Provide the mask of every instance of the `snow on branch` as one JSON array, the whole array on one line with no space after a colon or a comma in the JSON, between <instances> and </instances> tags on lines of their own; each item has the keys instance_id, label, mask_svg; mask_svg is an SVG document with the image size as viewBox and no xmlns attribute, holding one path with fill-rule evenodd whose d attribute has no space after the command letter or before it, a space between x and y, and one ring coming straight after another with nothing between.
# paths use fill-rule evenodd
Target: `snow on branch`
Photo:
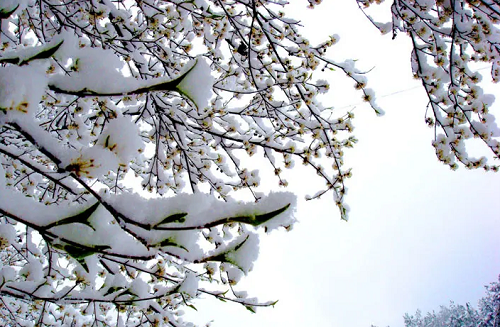
<instances>
[{"instance_id":1,"label":"snow on branch","mask_svg":"<svg viewBox=\"0 0 500 327\"><path fill-rule=\"evenodd\" d=\"M394 39L401 31L411 38L413 46L411 57L411 65L414 76L420 80L429 100L425 114L425 123L435 131L432 144L439 160L454 170L462 164L469 169L499 170L498 164L492 163L492 159L498 159L500 155L500 131L491 110L495 97L490 94L484 94L481 82L484 76L479 71L486 63L490 68L490 75L494 83L500 81L500 30L498 24L500 17L500 5L493 1L412 1L396 0L391 5L392 23L380 23L366 13L366 15L382 33L392 32ZM485 155L478 158L469 155L466 150L471 147L470 139L478 139L486 148ZM357 0L359 6L365 13L373 1Z\"/></svg>"},{"instance_id":2,"label":"snow on branch","mask_svg":"<svg viewBox=\"0 0 500 327\"><path fill-rule=\"evenodd\" d=\"M268 170L275 174L275 186L287 187L284 170L292 168L298 159L325 183L310 199L331 194L343 220L348 218L348 207L344 202L345 182L352 174L344 165L344 150L357 143L352 133L353 114L324 105L318 95L328 93L331 87L321 71L346 76L378 115L384 113L376 105L363 73L350 60L338 62L326 56L327 49L337 42L338 36L326 36L324 43L313 45L300 33L300 22L281 13L285 1L251 1L231 3L220 0L69 1L64 3L42 0L36 2L11 0L0 2L1 35L0 64L0 287L0 316L16 326L34 322L38 325L184 325L181 308L194 308L192 300L203 294L238 303L253 312L257 307L274 305L276 301L260 302L235 288L239 279L250 271L258 254L259 232L293 228L296 197L288 192L261 193L259 170ZM245 190L250 202L235 201L234 193ZM250 156L260 157L259 169L248 165ZM154 194L151 199L137 194L140 189Z\"/></svg>"}]
</instances>

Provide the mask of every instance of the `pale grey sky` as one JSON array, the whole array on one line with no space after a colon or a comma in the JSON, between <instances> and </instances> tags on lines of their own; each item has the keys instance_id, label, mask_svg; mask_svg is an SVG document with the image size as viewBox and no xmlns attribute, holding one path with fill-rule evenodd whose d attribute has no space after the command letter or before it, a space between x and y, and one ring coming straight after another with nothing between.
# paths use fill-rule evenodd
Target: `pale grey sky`
<instances>
[{"instance_id":1,"label":"pale grey sky","mask_svg":"<svg viewBox=\"0 0 500 327\"><path fill-rule=\"evenodd\" d=\"M377 117L367 105L356 105L355 134L360 141L358 145L346 155L346 163L353 167L353 177L348 184L347 203L351 206L350 222L342 222L330 196L311 202L299 201L297 217L300 221L290 233L275 233L261 238L260 256L249 276L235 287L263 300L280 300L275 308L265 308L252 315L242 307L216 301L200 300L197 313L187 313L199 323L214 320L212 327L246 326L251 327L300 326L403 326L403 315L420 309L424 312L436 309L452 300L458 303L470 302L475 305L484 292L483 285L496 280L500 270L500 218L500 175L461 168L454 172L437 161L431 143L433 131L425 126L424 116L427 100L417 81L412 80L409 61L410 47L406 35L401 35L393 42L389 36L382 37L363 17L353 1L328 1L312 12L305 9L305 1L297 1L294 16L303 20L307 36L339 34L342 41L329 52L335 59L350 58L357 59L361 68L374 68L368 76L370 85L379 96L393 94L379 99L378 103L386 112L385 117ZM352 83L343 79L344 83L332 84L332 99L338 108L361 103L359 94L349 95ZM301 198L315 187L309 176L298 163L296 169L287 176L291 191L297 192ZM498 86L490 89L498 93ZM495 105L497 114L500 102Z\"/></svg>"}]
</instances>

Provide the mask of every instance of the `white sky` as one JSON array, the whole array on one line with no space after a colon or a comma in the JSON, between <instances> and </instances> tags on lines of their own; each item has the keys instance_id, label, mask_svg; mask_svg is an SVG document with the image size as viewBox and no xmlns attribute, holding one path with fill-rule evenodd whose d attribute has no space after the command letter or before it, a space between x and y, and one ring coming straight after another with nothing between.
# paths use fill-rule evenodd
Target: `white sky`
<instances>
[{"instance_id":1,"label":"white sky","mask_svg":"<svg viewBox=\"0 0 500 327\"><path fill-rule=\"evenodd\" d=\"M290 233L277 232L261 238L260 256L249 276L236 287L263 301L280 299L275 308L258 309L257 314L251 314L242 307L213 300L197 301L198 312L187 312L188 316L199 324L213 320L212 327L331 326L402 326L404 312L413 313L419 308L425 313L451 301L462 304L470 302L474 305L484 293L483 285L496 280L500 270L500 218L500 174L471 171L461 168L455 172L438 162L431 145L432 131L424 125L424 114L427 100L419 82L411 78L409 41L404 34L392 41L390 35L382 38L360 13L354 1L328 1L313 11L306 10L305 1L296 1L293 16L302 18L307 36L313 41L315 35L339 34L342 41L329 52L334 59L350 58L357 59L360 67L373 70L368 76L370 86L377 92L379 105L386 111L385 117L377 117L367 105L356 105L355 136L360 140L357 146L346 155L347 166L353 167L353 177L348 184L347 203L351 206L350 222L343 222L330 196L311 202L299 201L297 217L300 221ZM315 186L298 163L286 177L290 184L289 190L296 192L302 200L308 189L312 193ZM338 108L361 103L359 94L349 95L352 82L342 78L346 85L332 84L331 100Z\"/></svg>"}]
</instances>

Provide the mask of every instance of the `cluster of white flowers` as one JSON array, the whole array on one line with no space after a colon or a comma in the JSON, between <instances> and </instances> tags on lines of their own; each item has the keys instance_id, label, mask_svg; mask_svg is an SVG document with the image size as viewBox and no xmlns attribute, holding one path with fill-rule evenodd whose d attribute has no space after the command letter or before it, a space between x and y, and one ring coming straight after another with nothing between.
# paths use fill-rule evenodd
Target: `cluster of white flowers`
<instances>
[{"instance_id":1,"label":"cluster of white flowers","mask_svg":"<svg viewBox=\"0 0 500 327\"><path fill-rule=\"evenodd\" d=\"M493 1L443 1L421 0L411 2L400 0L393 2L391 9L393 17L391 24L372 21L383 33L393 32L393 37L402 32L409 35L413 44L413 50L411 54L411 66L415 77L421 80L429 100L425 122L436 130L433 143L438 159L455 170L460 163L470 169L477 168L498 171L499 166L487 159L500 159L500 130L489 111L494 99L493 95L484 94L481 87L482 76L478 70L486 63L491 66L491 77L495 83L500 80L500 30L498 23L500 16L500 3ZM467 146L474 143L466 141L474 138L480 140L489 149L483 157L475 158L468 155ZM368 7L373 1L357 0L359 4Z\"/></svg>"},{"instance_id":2,"label":"cluster of white flowers","mask_svg":"<svg viewBox=\"0 0 500 327\"><path fill-rule=\"evenodd\" d=\"M181 309L202 293L239 303L251 310L274 302L260 303L232 286L250 270L258 252L258 239L253 227L269 230L293 225L294 196L284 192L263 196L258 190L260 183L259 170L246 165L245 158L260 155L263 165L275 173L277 186L288 186L282 171L293 168L297 159L324 180L324 187L308 198L318 198L330 191L343 219L347 219L348 207L344 202L345 182L352 174L344 165L344 150L354 145L352 113L331 110L317 96L331 91L327 80L317 78L316 71L344 74L378 115L382 113L363 73L357 70L353 59L339 62L327 57L327 50L338 42L338 35L326 36L324 42L313 46L300 32L300 22L284 15L285 1L168 0L114 1L50 1L9 0L0 2L1 39L0 58L0 293L0 319L11 319L13 325L103 325L110 323L137 325L182 325ZM429 96L428 124L437 130L433 145L440 160L456 169L457 160L469 168L499 169L484 158L475 159L467 156L465 140L475 137L483 141L496 159L500 155L499 131L489 110L494 97L483 94L475 62L490 62L492 79L500 80L500 34L498 25L500 6L492 1L394 1L392 5L393 22L374 23L382 32L407 33L413 41L412 68ZM144 189L161 196L147 201L126 187L136 176ZM254 204L240 204L231 197L237 190L248 190ZM382 0L356 0L363 10ZM311 9L322 1L308 0Z\"/></svg>"},{"instance_id":3,"label":"cluster of white flowers","mask_svg":"<svg viewBox=\"0 0 500 327\"><path fill-rule=\"evenodd\" d=\"M191 300L202 294L243 304L249 311L275 302L259 302L234 286L250 270L258 254L258 228L269 231L279 228L291 229L296 196L282 191L263 196L258 189L260 182L259 170L245 165L247 156L261 156L276 176L276 185L287 186L282 170L294 168L295 159L309 166L326 184L314 197L331 192L345 220L348 208L343 201L349 170L343 167L343 148L353 146L352 114L344 112L335 117L316 97L331 90L328 81L314 77L315 70L343 72L379 114L371 91L366 88L366 78L356 69L353 61L337 62L324 56L339 36L329 36L316 47L300 34L298 21L286 17L281 11L286 1L230 2L223 0L170 1L144 0L135 2L103 0L60 3L44 0L38 2L9 0L0 2L2 48L0 52L0 294L0 319L21 326L35 322L39 326L87 325L184 325L181 307L192 306ZM141 187L162 197L147 200L126 187L138 179ZM231 196L237 190L250 190L251 203L237 203ZM333 162L324 169L319 161L323 157ZM322 1L309 1L312 8Z\"/></svg>"}]
</instances>

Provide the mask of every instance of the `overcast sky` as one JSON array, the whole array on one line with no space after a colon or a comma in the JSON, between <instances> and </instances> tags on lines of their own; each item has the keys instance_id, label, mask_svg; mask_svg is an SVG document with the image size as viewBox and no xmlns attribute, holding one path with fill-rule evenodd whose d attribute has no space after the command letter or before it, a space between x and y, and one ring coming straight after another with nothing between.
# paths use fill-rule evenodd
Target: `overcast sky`
<instances>
[{"instance_id":1,"label":"overcast sky","mask_svg":"<svg viewBox=\"0 0 500 327\"><path fill-rule=\"evenodd\" d=\"M299 222L291 232L276 232L261 238L260 256L249 276L236 287L263 301L280 299L275 308L260 309L254 315L240 306L209 300L198 300L198 312L187 314L198 323L214 320L212 327L249 326L255 327L296 326L403 326L403 315L420 309L426 313L452 301L462 304L469 302L475 305L484 292L484 285L496 280L500 270L500 200L500 174L471 171L462 168L454 172L437 161L431 145L432 130L425 126L424 116L427 100L419 82L411 78L410 63L410 46L406 35L401 35L393 42L389 36L382 37L364 18L352 1L328 1L313 11L304 9L306 1L295 1L294 16L303 20L307 36L339 34L342 41L329 52L334 59L350 58L358 59L359 66L368 69L374 67L368 76L370 86L377 92L379 105L386 111L385 117L376 117L369 107L361 103L359 94L350 95L351 81L343 79L346 84L332 84L331 99L325 99L325 103L334 103L339 110L346 106L355 107L355 134L360 144L346 154L346 165L353 167L353 177L348 184L347 203L351 206L350 222L343 222L330 196L311 202L299 201L297 215ZM315 193L313 178L298 165L287 177L292 190L302 199L307 192ZM500 99L495 110L499 113Z\"/></svg>"}]
</instances>

